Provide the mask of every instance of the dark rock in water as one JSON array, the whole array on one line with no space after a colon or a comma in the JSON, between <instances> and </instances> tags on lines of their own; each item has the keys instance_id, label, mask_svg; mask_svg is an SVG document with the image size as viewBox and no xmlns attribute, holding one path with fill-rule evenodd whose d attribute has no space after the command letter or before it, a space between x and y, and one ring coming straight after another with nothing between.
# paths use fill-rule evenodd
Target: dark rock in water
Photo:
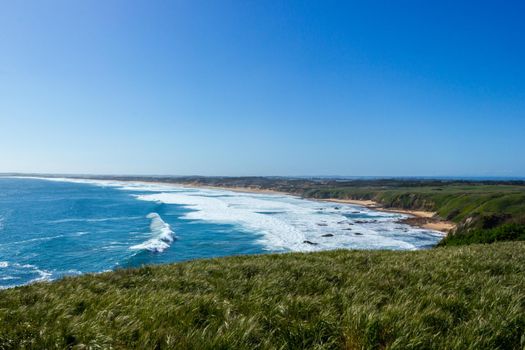
<instances>
[{"instance_id":1,"label":"dark rock in water","mask_svg":"<svg viewBox=\"0 0 525 350\"><path fill-rule=\"evenodd\" d=\"M344 221L340 221L336 223L340 224L343 224L347 221L342 220Z\"/></svg>"},{"instance_id":2,"label":"dark rock in water","mask_svg":"<svg viewBox=\"0 0 525 350\"><path fill-rule=\"evenodd\" d=\"M350 213L354 214L358 214L361 212L357 211L353 211Z\"/></svg>"},{"instance_id":3,"label":"dark rock in water","mask_svg":"<svg viewBox=\"0 0 525 350\"><path fill-rule=\"evenodd\" d=\"M355 223L360 224L375 223L379 222L376 220L356 220Z\"/></svg>"},{"instance_id":4,"label":"dark rock in water","mask_svg":"<svg viewBox=\"0 0 525 350\"><path fill-rule=\"evenodd\" d=\"M358 232L354 232L355 235L364 235L362 233Z\"/></svg>"},{"instance_id":5,"label":"dark rock in water","mask_svg":"<svg viewBox=\"0 0 525 350\"><path fill-rule=\"evenodd\" d=\"M313 245L318 245L318 243L312 242L308 240L306 240L302 242L308 244Z\"/></svg>"},{"instance_id":6,"label":"dark rock in water","mask_svg":"<svg viewBox=\"0 0 525 350\"><path fill-rule=\"evenodd\" d=\"M329 226L325 223L317 223L318 226Z\"/></svg>"},{"instance_id":7,"label":"dark rock in water","mask_svg":"<svg viewBox=\"0 0 525 350\"><path fill-rule=\"evenodd\" d=\"M339 210L341 208L339 207L334 207L335 210Z\"/></svg>"},{"instance_id":8,"label":"dark rock in water","mask_svg":"<svg viewBox=\"0 0 525 350\"><path fill-rule=\"evenodd\" d=\"M347 230L351 231L353 229L351 228L346 228L343 230Z\"/></svg>"},{"instance_id":9,"label":"dark rock in water","mask_svg":"<svg viewBox=\"0 0 525 350\"><path fill-rule=\"evenodd\" d=\"M335 235L331 234L323 234L322 237L332 237Z\"/></svg>"}]
</instances>

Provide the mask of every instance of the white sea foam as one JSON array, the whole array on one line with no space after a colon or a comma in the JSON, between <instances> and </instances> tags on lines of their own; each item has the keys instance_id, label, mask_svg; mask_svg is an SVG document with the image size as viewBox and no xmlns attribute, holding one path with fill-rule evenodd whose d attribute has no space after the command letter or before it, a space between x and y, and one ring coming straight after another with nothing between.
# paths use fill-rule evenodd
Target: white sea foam
<instances>
[{"instance_id":1,"label":"white sea foam","mask_svg":"<svg viewBox=\"0 0 525 350\"><path fill-rule=\"evenodd\" d=\"M40 276L30 281L29 283L31 283L43 281L47 281L51 280L52 273L44 270L36 269L35 270L39 275Z\"/></svg>"},{"instance_id":2,"label":"white sea foam","mask_svg":"<svg viewBox=\"0 0 525 350\"><path fill-rule=\"evenodd\" d=\"M114 187L121 190L130 191L153 192L180 190L173 187L173 185L169 184L146 182L137 181L133 182L128 181L108 180L86 179L75 178L53 177L22 176L9 176L9 178L28 179L33 179L50 181L55 182L64 182L94 185L104 187Z\"/></svg>"},{"instance_id":3,"label":"white sea foam","mask_svg":"<svg viewBox=\"0 0 525 350\"><path fill-rule=\"evenodd\" d=\"M151 219L150 227L151 235L154 237L142 243L129 248L135 250L148 250L154 252L162 252L166 249L169 248L174 239L174 233L171 229L170 225L163 221L159 214L155 213L151 213L147 215L147 218Z\"/></svg>"},{"instance_id":4,"label":"white sea foam","mask_svg":"<svg viewBox=\"0 0 525 350\"><path fill-rule=\"evenodd\" d=\"M362 207L347 205L336 205L329 203L321 203L284 195L266 195L202 189L189 192L167 192L137 195L138 200L155 201L170 204L180 204L192 210L182 218L190 220L199 220L225 224L237 225L244 230L261 234L259 242L270 250L309 251L342 248L369 249L417 249L421 243L421 239L413 239L410 234L404 235L394 235L400 228L418 236L427 236L432 243L435 233L416 229L396 223L402 215L372 211ZM363 217L352 219L352 213Z\"/></svg>"},{"instance_id":5,"label":"white sea foam","mask_svg":"<svg viewBox=\"0 0 525 350\"><path fill-rule=\"evenodd\" d=\"M51 280L52 274L51 272L41 269L34 265L30 264L25 264L13 263L9 264L6 262L2 262L6 264L0 267L9 268L7 274L0 279L0 280L4 281L13 280L19 280L20 276L15 275L22 274L28 276L32 279L23 284L30 284L35 282L46 281ZM0 285L0 289L5 289L13 287L20 284L16 283L11 285Z\"/></svg>"},{"instance_id":6,"label":"white sea foam","mask_svg":"<svg viewBox=\"0 0 525 350\"><path fill-rule=\"evenodd\" d=\"M6 261L0 261L0 268L7 268L9 265L10 264Z\"/></svg>"},{"instance_id":7,"label":"white sea foam","mask_svg":"<svg viewBox=\"0 0 525 350\"><path fill-rule=\"evenodd\" d=\"M140 216L134 216L132 217L118 217L96 218L71 218L61 219L49 221L49 223L55 223L53 224L59 223L80 222L101 222L116 221L129 220L133 220L141 218Z\"/></svg>"},{"instance_id":8,"label":"white sea foam","mask_svg":"<svg viewBox=\"0 0 525 350\"><path fill-rule=\"evenodd\" d=\"M47 241L64 237L64 235L55 235L57 236L44 237L34 238L20 241L16 241L7 243L4 243L0 244L0 246L5 246L18 245L31 242Z\"/></svg>"},{"instance_id":9,"label":"white sea foam","mask_svg":"<svg viewBox=\"0 0 525 350\"><path fill-rule=\"evenodd\" d=\"M5 281L9 280L13 280L20 279L19 277L10 276L6 276L1 278L0 279L0 280Z\"/></svg>"},{"instance_id":10,"label":"white sea foam","mask_svg":"<svg viewBox=\"0 0 525 350\"><path fill-rule=\"evenodd\" d=\"M411 250L429 246L438 242L442 237L441 232L419 229L397 222L405 215L374 211L363 207L347 204L337 204L307 200L292 196L232 192L225 190L190 188L176 185L139 182L128 182L108 180L93 180L56 178L51 181L63 181L96 185L128 191L152 192L135 196L140 200L182 205L191 210L182 217L188 220L195 220L234 225L245 231L258 234L258 241L268 250L310 251L342 248L359 249L400 249ZM157 232L154 237L143 243L132 247L132 249L146 249L154 251L162 251L169 247L170 240L159 238ZM168 225L166 232L172 232Z\"/></svg>"}]
</instances>

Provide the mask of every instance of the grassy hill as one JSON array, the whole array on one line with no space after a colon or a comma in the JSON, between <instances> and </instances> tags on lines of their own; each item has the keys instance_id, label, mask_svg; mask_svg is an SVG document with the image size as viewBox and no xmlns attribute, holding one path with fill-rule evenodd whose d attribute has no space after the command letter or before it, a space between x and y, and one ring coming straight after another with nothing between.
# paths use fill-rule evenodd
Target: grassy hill
<instances>
[{"instance_id":1,"label":"grassy hill","mask_svg":"<svg viewBox=\"0 0 525 350\"><path fill-rule=\"evenodd\" d=\"M424 186L378 187L347 187L327 189L312 189L305 192L305 197L318 198L336 198L369 199L376 201L386 207L391 207L407 209L417 209L435 211L442 218L459 223L471 217L499 217L502 222L512 218L516 220L525 222L525 186L474 184L463 185L459 184L444 184L440 186Z\"/></svg>"},{"instance_id":2,"label":"grassy hill","mask_svg":"<svg viewBox=\"0 0 525 350\"><path fill-rule=\"evenodd\" d=\"M39 348L106 348L255 349L430 349L522 349L525 345L525 241L443 248L412 252L374 251L339 251L234 257L155 266L68 278L52 283L42 283L0 291L0 349Z\"/></svg>"}]
</instances>

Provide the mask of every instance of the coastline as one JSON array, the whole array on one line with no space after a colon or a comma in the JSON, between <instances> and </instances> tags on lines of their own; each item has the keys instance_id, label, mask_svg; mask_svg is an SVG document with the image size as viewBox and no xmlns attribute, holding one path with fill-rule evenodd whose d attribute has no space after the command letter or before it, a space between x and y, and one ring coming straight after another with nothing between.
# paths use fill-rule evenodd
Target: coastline
<instances>
[{"instance_id":1,"label":"coastline","mask_svg":"<svg viewBox=\"0 0 525 350\"><path fill-rule=\"evenodd\" d=\"M260 189L247 187L231 187L213 186L197 184L170 183L171 184L178 185L182 187L191 188L199 188L217 190L226 190L234 192L247 193L267 194L290 195L294 194L279 191L271 190ZM159 182L159 184L161 183L163 182ZM163 183L166 184L168 183Z\"/></svg>"},{"instance_id":2,"label":"coastline","mask_svg":"<svg viewBox=\"0 0 525 350\"><path fill-rule=\"evenodd\" d=\"M442 220L436 217L436 213L427 211L402 209L390 208L386 208L377 202L370 200L339 199L337 198L314 198L302 197L305 199L315 201L320 201L336 203L356 205L383 212L398 213L410 216L399 221L403 223L412 226L442 232L445 236L456 228L456 224L449 221ZM173 181L148 181L144 180L117 180L123 182L161 185L174 185L187 188L199 188L217 190L224 190L243 193L269 194L278 195L285 195L298 196L297 194L281 191L248 187L209 186L196 183L182 183ZM90 179L88 176L86 179Z\"/></svg>"},{"instance_id":3,"label":"coastline","mask_svg":"<svg viewBox=\"0 0 525 350\"><path fill-rule=\"evenodd\" d=\"M363 200L341 199L329 198L327 199L322 199L322 201L346 204L353 204L363 206L378 211L410 215L411 217L401 220L402 222L412 226L438 231L440 231L446 234L451 231L457 226L453 223L448 221L437 219L435 212L416 210L385 208L375 201L369 200Z\"/></svg>"},{"instance_id":4,"label":"coastline","mask_svg":"<svg viewBox=\"0 0 525 350\"><path fill-rule=\"evenodd\" d=\"M304 199L318 201L356 205L383 212L398 213L411 216L400 221L411 226L442 232L446 235L451 231L455 229L456 225L452 222L438 219L435 212L416 210L389 208L385 208L378 203L372 200L363 200L343 199L331 198L321 199L304 197ZM175 185L188 188L200 188L216 190L225 190L243 193L269 194L286 195L294 195L296 194L286 192L248 187L237 187L215 186L211 186L194 183L189 183L166 182L152 181L148 183L153 183L161 185Z\"/></svg>"}]
</instances>

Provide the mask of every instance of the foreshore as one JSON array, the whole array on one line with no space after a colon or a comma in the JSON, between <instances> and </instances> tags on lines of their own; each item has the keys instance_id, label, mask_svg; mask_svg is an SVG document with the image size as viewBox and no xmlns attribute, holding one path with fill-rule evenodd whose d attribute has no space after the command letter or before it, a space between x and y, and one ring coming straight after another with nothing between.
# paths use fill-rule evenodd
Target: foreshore
<instances>
[{"instance_id":1,"label":"foreshore","mask_svg":"<svg viewBox=\"0 0 525 350\"><path fill-rule=\"evenodd\" d=\"M372 209L384 212L400 213L412 216L402 221L405 223L414 226L448 233L455 228L455 224L451 222L438 219L435 212L415 210L389 208L385 208L375 201L369 200L336 199L332 198L322 199L323 201L347 204L351 204L363 206Z\"/></svg>"},{"instance_id":2,"label":"foreshore","mask_svg":"<svg viewBox=\"0 0 525 350\"><path fill-rule=\"evenodd\" d=\"M322 198L324 199L304 197L304 199L316 201L321 201L345 204L359 205L371 209L379 211L405 214L411 216L401 220L404 223L413 226L442 232L446 234L454 230L457 226L453 222L442 220L437 217L435 212L390 208L383 207L380 203L370 200L341 199L335 198ZM225 186L215 186L205 185L194 182L188 182L184 183L173 181L149 181L144 179L138 180L124 180L120 179L117 181L136 183L161 185L174 185L189 188L199 188L215 190L225 190L244 193L271 194L278 195L289 195L296 196L298 194L281 191L251 187Z\"/></svg>"},{"instance_id":3,"label":"foreshore","mask_svg":"<svg viewBox=\"0 0 525 350\"><path fill-rule=\"evenodd\" d=\"M436 213L428 211L386 208L374 201L370 200L339 199L333 198L319 199L315 198L306 198L304 199L336 203L358 205L371 209L384 212L399 213L409 215L410 217L402 220L402 222L412 226L448 233L456 227L454 223L436 218ZM161 185L174 185L191 188L200 188L216 190L225 190L244 193L270 194L291 195L296 194L266 189L262 189L250 187L209 186L196 183L157 182L152 182Z\"/></svg>"}]
</instances>

